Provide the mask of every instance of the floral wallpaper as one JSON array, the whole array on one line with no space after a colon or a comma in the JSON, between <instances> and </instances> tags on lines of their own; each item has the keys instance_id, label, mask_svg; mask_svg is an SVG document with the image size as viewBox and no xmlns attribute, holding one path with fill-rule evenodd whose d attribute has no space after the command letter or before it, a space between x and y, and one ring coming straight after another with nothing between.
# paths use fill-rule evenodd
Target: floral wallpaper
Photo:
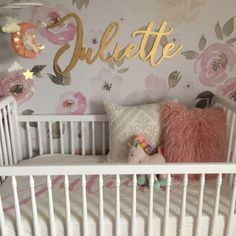
<instances>
[{"instance_id":1,"label":"floral wallpaper","mask_svg":"<svg viewBox=\"0 0 236 236\"><path fill-rule=\"evenodd\" d=\"M21 113L40 114L81 114L104 113L103 102L108 100L114 102L127 105L153 102L165 99L177 99L186 105L204 107L207 102L200 100L202 95L211 97L211 92L225 95L236 101L236 38L235 15L236 1L232 0L225 2L218 0L148 0L132 0L128 1L104 0L97 1L93 0L72 0L68 1L58 0L45 0L44 6L40 8L31 8L19 10L0 10L0 25L5 26L7 15L21 22L30 22L38 25L34 33L38 41L46 47L35 57L30 59L17 56L11 46L10 34L0 30L0 97L10 93L16 98ZM180 53L169 60L163 61L158 67L154 68L139 60L131 60L113 61L106 63L100 61L90 64L79 62L71 73L65 75L61 73L55 74L53 68L53 60L56 53L62 46L68 43L74 45L77 34L76 21L68 20L58 27L50 29L42 26L55 23L70 12L78 14L82 20L84 33L84 44L96 51L99 46L103 33L108 25L113 22L118 22L120 26L119 33L117 40L124 46L129 42L130 34L135 30L142 29L152 20L157 29L163 20L167 21L168 26L174 28L174 32L170 35L162 37L160 43L163 48L167 42L174 42L183 47ZM69 63L72 53L71 48L60 63L65 66ZM148 53L154 41L154 37L150 36L144 51ZM29 68L33 79L25 79L22 73ZM111 55L112 51L108 51L107 56Z\"/></svg>"}]
</instances>

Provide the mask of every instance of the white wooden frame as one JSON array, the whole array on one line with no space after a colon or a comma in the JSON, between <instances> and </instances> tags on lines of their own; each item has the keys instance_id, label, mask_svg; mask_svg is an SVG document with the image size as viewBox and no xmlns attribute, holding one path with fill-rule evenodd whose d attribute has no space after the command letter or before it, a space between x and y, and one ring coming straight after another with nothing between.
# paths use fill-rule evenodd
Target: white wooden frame
<instances>
[{"instance_id":1,"label":"white wooden frame","mask_svg":"<svg viewBox=\"0 0 236 236\"><path fill-rule=\"evenodd\" d=\"M99 235L104 235L104 220L103 175L116 175L116 206L115 235L120 235L120 190L120 175L133 175L133 181L132 210L131 221L131 235L136 235L137 181L136 180L137 174L151 174L149 198L149 205L147 225L147 235L152 235L154 226L152 221L153 209L153 175L157 173L162 174L167 174L167 181L163 229L163 236L168 236L168 225L170 201L171 174L183 174L183 191L182 202L180 208L178 235L184 235L184 228L188 180L188 174L200 174L201 176L199 183L199 196L198 209L196 213L195 229L194 235L199 235L200 220L202 213L205 183L205 174L217 174L215 202L212 215L211 224L209 235L214 235L216 228L215 220L218 214L219 209L220 189L225 184L232 186L231 201L224 235L230 236L231 232L232 220L235 215L236 185L236 149L235 134L236 126L235 124L236 104L228 99L218 96L215 99L216 104L221 106L227 112L228 118L228 138L227 163L222 163L162 164L158 165L122 164L98 164L70 165L62 166L58 165L48 166L19 166L15 164L19 161L23 159L22 148L20 144L19 124L25 123L26 138L28 153L28 158L33 158L30 122L37 122L37 134L39 150L39 154L43 154L43 148L41 132L41 122L47 122L48 126L48 137L49 153L54 154L54 149L52 135L52 122L59 122L59 152L62 154L66 153L62 132L64 123L68 123L70 145L68 153L75 154L74 124L77 123L81 126L81 154L86 155L85 144L85 133L84 126L86 122L90 123L91 133L90 137L92 155L96 155L95 145L96 141L95 134L95 127L97 122L101 124L100 128L101 136L101 145L102 154L105 155L107 146L106 135L107 120L105 115L62 116L47 116L43 115L27 116L17 116L15 100L10 96L0 101L0 174L3 182L6 176L12 176L12 186L14 198L17 235L23 236L22 221L17 189L17 176L28 176L30 181L34 235L38 236L39 232L37 208L37 200L34 189L34 178L37 176L47 176L47 183L49 204L50 228L50 234L55 235L54 207L53 205L51 176L56 175L64 175L65 203L67 235L72 236L70 223L71 218L70 209L70 194L68 190L69 183L68 176L81 174L82 178L83 223L83 235L89 235L87 217L86 177L90 175L99 175ZM1 235L6 236L6 227L0 191L0 229ZM227 176L222 180L223 175Z\"/></svg>"}]
</instances>

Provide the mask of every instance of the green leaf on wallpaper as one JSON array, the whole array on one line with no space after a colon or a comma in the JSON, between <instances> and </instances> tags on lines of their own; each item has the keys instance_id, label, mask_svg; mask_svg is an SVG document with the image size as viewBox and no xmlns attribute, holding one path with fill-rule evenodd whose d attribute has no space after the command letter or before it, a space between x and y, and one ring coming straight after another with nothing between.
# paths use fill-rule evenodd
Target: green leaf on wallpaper
<instances>
[{"instance_id":1,"label":"green leaf on wallpaper","mask_svg":"<svg viewBox=\"0 0 236 236\"><path fill-rule=\"evenodd\" d=\"M234 38L232 38L226 41L226 43L232 45L236 40L235 36Z\"/></svg>"},{"instance_id":2,"label":"green leaf on wallpaper","mask_svg":"<svg viewBox=\"0 0 236 236\"><path fill-rule=\"evenodd\" d=\"M115 65L113 60L112 60L108 62L107 61L108 66L112 69L114 70L115 69ZM107 58L111 56L111 54L109 51L107 54Z\"/></svg>"},{"instance_id":3,"label":"green leaf on wallpaper","mask_svg":"<svg viewBox=\"0 0 236 236\"><path fill-rule=\"evenodd\" d=\"M168 42L168 40L166 36L162 36L160 41L160 45L164 48L164 47Z\"/></svg>"},{"instance_id":4,"label":"green leaf on wallpaper","mask_svg":"<svg viewBox=\"0 0 236 236\"><path fill-rule=\"evenodd\" d=\"M71 75L69 72L69 74L64 76L64 85L70 85L71 83Z\"/></svg>"},{"instance_id":5,"label":"green leaf on wallpaper","mask_svg":"<svg viewBox=\"0 0 236 236\"><path fill-rule=\"evenodd\" d=\"M119 67L124 63L125 59L124 57L122 60L118 61L114 60L115 65ZM120 55L124 53L125 49L125 48L121 50L119 54Z\"/></svg>"},{"instance_id":6,"label":"green leaf on wallpaper","mask_svg":"<svg viewBox=\"0 0 236 236\"><path fill-rule=\"evenodd\" d=\"M169 88L173 88L178 84L182 77L181 73L180 75L180 72L177 71L173 71L169 76L168 80Z\"/></svg>"},{"instance_id":7,"label":"green leaf on wallpaper","mask_svg":"<svg viewBox=\"0 0 236 236\"><path fill-rule=\"evenodd\" d=\"M124 73L128 71L130 69L128 68L124 68L117 71L119 73Z\"/></svg>"},{"instance_id":8,"label":"green leaf on wallpaper","mask_svg":"<svg viewBox=\"0 0 236 236\"><path fill-rule=\"evenodd\" d=\"M34 66L31 70L32 73L33 71L33 75L37 75L41 73L40 72L47 66L45 65L38 65Z\"/></svg>"},{"instance_id":9,"label":"green leaf on wallpaper","mask_svg":"<svg viewBox=\"0 0 236 236\"><path fill-rule=\"evenodd\" d=\"M222 30L224 35L228 37L229 37L232 32L233 32L234 28L234 17L233 17L229 19L224 25Z\"/></svg>"},{"instance_id":10,"label":"green leaf on wallpaper","mask_svg":"<svg viewBox=\"0 0 236 236\"><path fill-rule=\"evenodd\" d=\"M107 63L110 68L114 70L115 68L114 63L115 62L111 61Z\"/></svg>"},{"instance_id":11,"label":"green leaf on wallpaper","mask_svg":"<svg viewBox=\"0 0 236 236\"><path fill-rule=\"evenodd\" d=\"M43 75L40 73L38 73L34 75L36 78L43 78Z\"/></svg>"},{"instance_id":12,"label":"green leaf on wallpaper","mask_svg":"<svg viewBox=\"0 0 236 236\"><path fill-rule=\"evenodd\" d=\"M59 139L60 137L60 126L59 122L56 122L52 124L52 138L55 139ZM63 135L65 130L65 126L63 123L62 128L62 133Z\"/></svg>"},{"instance_id":13,"label":"green leaf on wallpaper","mask_svg":"<svg viewBox=\"0 0 236 236\"><path fill-rule=\"evenodd\" d=\"M194 59L198 57L200 55L198 53L192 50L187 51L180 53L185 56L186 59Z\"/></svg>"},{"instance_id":14,"label":"green leaf on wallpaper","mask_svg":"<svg viewBox=\"0 0 236 236\"><path fill-rule=\"evenodd\" d=\"M199 48L201 51L204 50L204 49L206 45L207 41L204 35L202 35L199 41Z\"/></svg>"},{"instance_id":15,"label":"green leaf on wallpaper","mask_svg":"<svg viewBox=\"0 0 236 236\"><path fill-rule=\"evenodd\" d=\"M76 5L76 6L80 11L82 8L84 4L87 9L89 2L89 0L72 0L72 4L75 5Z\"/></svg>"},{"instance_id":16,"label":"green leaf on wallpaper","mask_svg":"<svg viewBox=\"0 0 236 236\"><path fill-rule=\"evenodd\" d=\"M69 73L69 75L65 75L65 76L62 74L52 75L54 74L47 73L48 76L52 82L58 85L63 85L61 86L70 85L71 81L71 77Z\"/></svg>"},{"instance_id":17,"label":"green leaf on wallpaper","mask_svg":"<svg viewBox=\"0 0 236 236\"><path fill-rule=\"evenodd\" d=\"M35 112L33 110L29 109L25 110L22 112L22 115L31 115ZM29 126L32 127L37 127L37 123L35 122L29 122ZM21 125L20 125L22 128L26 129L26 123L21 123Z\"/></svg>"},{"instance_id":18,"label":"green leaf on wallpaper","mask_svg":"<svg viewBox=\"0 0 236 236\"><path fill-rule=\"evenodd\" d=\"M26 111L25 109L22 113L22 115L31 115L35 112L33 110L27 109Z\"/></svg>"},{"instance_id":19,"label":"green leaf on wallpaper","mask_svg":"<svg viewBox=\"0 0 236 236\"><path fill-rule=\"evenodd\" d=\"M223 40L223 35L221 27L218 21L215 27L215 32L218 39Z\"/></svg>"}]
</instances>

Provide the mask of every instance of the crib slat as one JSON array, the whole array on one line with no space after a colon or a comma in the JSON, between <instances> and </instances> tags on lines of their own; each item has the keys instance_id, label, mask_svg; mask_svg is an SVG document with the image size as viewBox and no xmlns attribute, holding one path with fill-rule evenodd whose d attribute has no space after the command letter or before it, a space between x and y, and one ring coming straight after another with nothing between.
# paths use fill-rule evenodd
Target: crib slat
<instances>
[{"instance_id":1,"label":"crib slat","mask_svg":"<svg viewBox=\"0 0 236 236\"><path fill-rule=\"evenodd\" d=\"M17 188L17 182L15 176L12 176L12 185L14 201L15 213L16 219L16 223L18 236L23 236L22 223L20 209L19 201L18 197Z\"/></svg>"},{"instance_id":2,"label":"crib slat","mask_svg":"<svg viewBox=\"0 0 236 236\"><path fill-rule=\"evenodd\" d=\"M228 216L226 227L225 234L223 235L228 236L232 235L230 234L230 230L232 225L232 220L234 213L235 209L236 193L236 175L234 175L233 188L231 198L230 206Z\"/></svg>"},{"instance_id":3,"label":"crib slat","mask_svg":"<svg viewBox=\"0 0 236 236\"><path fill-rule=\"evenodd\" d=\"M148 229L147 235L150 236L153 234L152 226L153 224L153 219L152 221L153 217L153 192L154 180L154 176L155 175L151 174L149 180L149 202L148 219L148 224L147 231Z\"/></svg>"},{"instance_id":4,"label":"crib slat","mask_svg":"<svg viewBox=\"0 0 236 236\"><path fill-rule=\"evenodd\" d=\"M82 175L82 201L83 217L83 234L84 236L88 236L88 226L87 222L88 224L87 209L87 205L86 188L86 180L85 175Z\"/></svg>"},{"instance_id":5,"label":"crib slat","mask_svg":"<svg viewBox=\"0 0 236 236\"><path fill-rule=\"evenodd\" d=\"M115 235L118 236L120 235L120 177L118 173L116 176L116 216L115 231Z\"/></svg>"},{"instance_id":6,"label":"crib slat","mask_svg":"<svg viewBox=\"0 0 236 236\"><path fill-rule=\"evenodd\" d=\"M37 122L37 131L38 135L39 147L39 154L42 155L43 155L43 147L42 142L41 127L41 122Z\"/></svg>"},{"instance_id":7,"label":"crib slat","mask_svg":"<svg viewBox=\"0 0 236 236\"><path fill-rule=\"evenodd\" d=\"M11 143L9 131L8 120L7 113L5 107L3 109L4 126L4 128L6 136L6 142L7 146L8 158L9 158L8 160L10 165L14 164L13 163L13 158L12 154Z\"/></svg>"},{"instance_id":8,"label":"crib slat","mask_svg":"<svg viewBox=\"0 0 236 236\"><path fill-rule=\"evenodd\" d=\"M216 193L214 207L213 215L210 228L210 235L213 236L215 235L214 231L216 218L218 214L219 207L220 193L222 181L222 175L220 174L218 174L216 186Z\"/></svg>"},{"instance_id":9,"label":"crib slat","mask_svg":"<svg viewBox=\"0 0 236 236\"><path fill-rule=\"evenodd\" d=\"M131 231L131 235L134 236L136 235L136 209L137 211L136 206L137 208L136 204L137 196L136 197L137 192L136 194L137 184L137 177L135 173L133 176L132 187L133 187L132 198L132 222Z\"/></svg>"},{"instance_id":10,"label":"crib slat","mask_svg":"<svg viewBox=\"0 0 236 236\"><path fill-rule=\"evenodd\" d=\"M85 132L84 126L84 122L82 120L81 123L81 138L82 152L83 157L85 154L85 136L84 132Z\"/></svg>"},{"instance_id":11,"label":"crib slat","mask_svg":"<svg viewBox=\"0 0 236 236\"><path fill-rule=\"evenodd\" d=\"M234 142L233 146L234 144L233 149L233 150L231 162L234 163L236 162L236 138L235 138ZM230 174L229 177L229 182L232 187L233 185L233 174Z\"/></svg>"},{"instance_id":12,"label":"crib slat","mask_svg":"<svg viewBox=\"0 0 236 236\"><path fill-rule=\"evenodd\" d=\"M171 180L171 176L169 173L167 176L166 194L165 204L164 221L163 234L164 236L168 236L168 225L169 215L170 199L170 190Z\"/></svg>"},{"instance_id":13,"label":"crib slat","mask_svg":"<svg viewBox=\"0 0 236 236\"><path fill-rule=\"evenodd\" d=\"M38 217L37 204L35 196L35 187L34 180L33 176L29 176L30 187L31 193L32 210L33 221L34 231L34 235L36 236L40 236L39 232Z\"/></svg>"},{"instance_id":14,"label":"crib slat","mask_svg":"<svg viewBox=\"0 0 236 236\"><path fill-rule=\"evenodd\" d=\"M71 228L71 212L70 203L69 186L69 179L67 175L65 175L64 178L64 183L65 193L65 197L66 205L65 203L66 209L66 230L67 234L65 235L70 236L72 235Z\"/></svg>"},{"instance_id":15,"label":"crib slat","mask_svg":"<svg viewBox=\"0 0 236 236\"><path fill-rule=\"evenodd\" d=\"M102 154L105 155L106 153L106 137L105 139L106 135L105 137L106 127L105 128L106 123L104 122L102 122Z\"/></svg>"},{"instance_id":16,"label":"crib slat","mask_svg":"<svg viewBox=\"0 0 236 236\"><path fill-rule=\"evenodd\" d=\"M103 197L103 177L100 173L99 178L99 235L102 236L104 235L104 207L103 200L104 202Z\"/></svg>"},{"instance_id":17,"label":"crib slat","mask_svg":"<svg viewBox=\"0 0 236 236\"><path fill-rule=\"evenodd\" d=\"M15 137L13 128L13 124L11 110L9 105L7 105L8 121L9 119L10 135L11 143L13 154L13 163L16 164L17 162L16 146Z\"/></svg>"},{"instance_id":18,"label":"crib slat","mask_svg":"<svg viewBox=\"0 0 236 236\"><path fill-rule=\"evenodd\" d=\"M186 174L184 175L183 186L182 198L181 211L180 221L179 230L179 236L182 236L183 234L184 223L186 211L186 201L187 193L188 179L188 175Z\"/></svg>"},{"instance_id":19,"label":"crib slat","mask_svg":"<svg viewBox=\"0 0 236 236\"><path fill-rule=\"evenodd\" d=\"M5 217L4 215L2 202L1 195L0 196L0 232L2 236L7 236L6 230Z\"/></svg>"},{"instance_id":20,"label":"crib slat","mask_svg":"<svg viewBox=\"0 0 236 236\"><path fill-rule=\"evenodd\" d=\"M197 216L195 226L195 236L199 236L200 234L199 235L199 230L201 223L200 218L201 220L202 213L203 201L205 181L205 174L201 174L200 183L199 199L198 203Z\"/></svg>"},{"instance_id":21,"label":"crib slat","mask_svg":"<svg viewBox=\"0 0 236 236\"><path fill-rule=\"evenodd\" d=\"M3 155L4 165L8 165L9 164L8 159L6 144L5 136L5 132L3 128L2 112L0 110L0 132L1 140Z\"/></svg>"},{"instance_id":22,"label":"crib slat","mask_svg":"<svg viewBox=\"0 0 236 236\"><path fill-rule=\"evenodd\" d=\"M1 138L0 141L0 165L4 165L4 162L3 157L4 159L2 149ZM0 181L3 181L5 178L5 176L0 176Z\"/></svg>"},{"instance_id":23,"label":"crib slat","mask_svg":"<svg viewBox=\"0 0 236 236\"><path fill-rule=\"evenodd\" d=\"M71 154L74 155L75 154L74 143L74 128L72 120L70 123L70 127L71 141Z\"/></svg>"},{"instance_id":24,"label":"crib slat","mask_svg":"<svg viewBox=\"0 0 236 236\"><path fill-rule=\"evenodd\" d=\"M92 155L95 155L95 123L96 122L92 121Z\"/></svg>"},{"instance_id":25,"label":"crib slat","mask_svg":"<svg viewBox=\"0 0 236 236\"><path fill-rule=\"evenodd\" d=\"M53 154L54 153L53 146L52 131L52 126L51 121L48 122L49 134L49 142L50 154Z\"/></svg>"},{"instance_id":26,"label":"crib slat","mask_svg":"<svg viewBox=\"0 0 236 236\"><path fill-rule=\"evenodd\" d=\"M47 181L48 197L49 211L49 215L50 231L50 235L52 236L56 236L55 227L55 221L54 208L53 204L52 189L52 185L51 178L48 174L47 177Z\"/></svg>"},{"instance_id":27,"label":"crib slat","mask_svg":"<svg viewBox=\"0 0 236 236\"><path fill-rule=\"evenodd\" d=\"M231 151L232 147L232 142L234 130L235 122L235 113L233 113L231 122L230 127L229 137L228 140L229 140L228 143L228 147L226 161L229 162L230 162Z\"/></svg>"},{"instance_id":28,"label":"crib slat","mask_svg":"<svg viewBox=\"0 0 236 236\"><path fill-rule=\"evenodd\" d=\"M32 158L33 156L32 149L31 134L29 122L26 122L27 137L28 145L28 150L29 158Z\"/></svg>"},{"instance_id":29,"label":"crib slat","mask_svg":"<svg viewBox=\"0 0 236 236\"><path fill-rule=\"evenodd\" d=\"M63 123L61 122L59 122L60 137L60 148L61 154L64 154L64 146L63 131Z\"/></svg>"}]
</instances>

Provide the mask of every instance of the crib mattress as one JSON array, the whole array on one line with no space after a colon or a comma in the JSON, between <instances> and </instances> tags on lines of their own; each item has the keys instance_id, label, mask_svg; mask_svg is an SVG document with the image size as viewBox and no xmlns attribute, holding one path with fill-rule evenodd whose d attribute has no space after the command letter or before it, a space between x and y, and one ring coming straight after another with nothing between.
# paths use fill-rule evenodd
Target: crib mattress
<instances>
[{"instance_id":1,"label":"crib mattress","mask_svg":"<svg viewBox=\"0 0 236 236\"><path fill-rule=\"evenodd\" d=\"M99 229L99 201L98 176L87 176L87 191L88 223L88 235L98 235ZM82 235L82 211L81 176L69 176L70 185L71 215L71 225L72 235ZM104 235L114 235L115 229L115 176L104 176ZM121 176L121 203L120 236L130 235L131 225L132 185L132 181L131 176ZM29 184L28 177L17 177L18 189L24 236L33 235L33 223L30 219L32 214ZM53 190L53 199L55 212L56 236L66 235L64 196L63 182L64 182L63 176L52 176ZM37 198L37 203L39 220L40 236L49 236L48 213L48 201L46 183L46 177L35 177L35 190ZM182 193L182 183L179 181L173 181L171 186L170 201L170 209L167 229L170 236L178 235L179 219L181 209ZM198 205L199 187L199 183L195 181L189 182L187 193L186 214L184 221L184 235L194 235L194 229L195 217ZM63 164L94 163L101 163L105 159L100 157L54 156L44 156L21 162L20 165ZM200 229L199 236L208 235L208 233L212 218L215 195L215 180L210 180L206 182L204 193L203 211L200 223ZM11 180L9 177L3 184L0 189L2 198L8 235L16 235L13 198L11 186ZM148 205L149 191L148 187L137 187L137 225L136 230L138 235L142 236L147 235ZM226 216L229 210L230 202L231 190L228 185L222 184L221 195L219 209L219 213L216 219L216 228L213 236L224 235L225 226L227 220ZM162 235L166 193L164 188L154 193L153 224L153 236ZM230 235L236 235L236 218L234 215Z\"/></svg>"}]
</instances>

